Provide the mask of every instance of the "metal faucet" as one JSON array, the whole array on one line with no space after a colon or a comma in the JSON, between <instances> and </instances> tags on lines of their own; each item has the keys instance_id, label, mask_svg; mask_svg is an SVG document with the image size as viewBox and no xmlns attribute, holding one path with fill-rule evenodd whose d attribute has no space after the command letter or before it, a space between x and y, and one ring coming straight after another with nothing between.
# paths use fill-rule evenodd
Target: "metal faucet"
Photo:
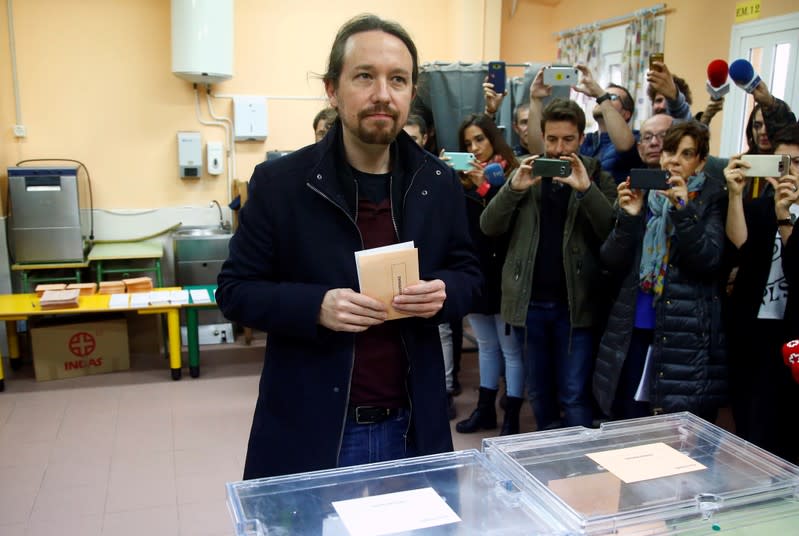
<instances>
[{"instance_id":1,"label":"metal faucet","mask_svg":"<svg viewBox=\"0 0 799 536\"><path fill-rule=\"evenodd\" d=\"M219 213L219 225L220 229L225 230L229 229L229 223L223 221L223 215L221 207L217 200L212 200L209 204L209 208L211 208L215 205Z\"/></svg>"}]
</instances>

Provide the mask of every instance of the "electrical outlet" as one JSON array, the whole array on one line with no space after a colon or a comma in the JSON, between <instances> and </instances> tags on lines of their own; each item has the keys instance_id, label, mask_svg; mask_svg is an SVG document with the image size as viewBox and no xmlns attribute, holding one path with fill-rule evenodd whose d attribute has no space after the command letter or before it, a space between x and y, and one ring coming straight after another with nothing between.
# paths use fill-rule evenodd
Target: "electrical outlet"
<instances>
[{"instance_id":1,"label":"electrical outlet","mask_svg":"<svg viewBox=\"0 0 799 536\"><path fill-rule=\"evenodd\" d=\"M14 125L13 130L15 137L22 138L26 137L26 127L23 125Z\"/></svg>"}]
</instances>

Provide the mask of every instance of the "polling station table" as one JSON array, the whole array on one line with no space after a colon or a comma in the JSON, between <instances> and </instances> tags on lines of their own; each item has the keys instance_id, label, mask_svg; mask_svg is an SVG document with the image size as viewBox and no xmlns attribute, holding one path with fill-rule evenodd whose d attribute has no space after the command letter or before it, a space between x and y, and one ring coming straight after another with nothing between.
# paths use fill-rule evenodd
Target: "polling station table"
<instances>
[{"instance_id":1,"label":"polling station table","mask_svg":"<svg viewBox=\"0 0 799 536\"><path fill-rule=\"evenodd\" d=\"M189 369L191 377L196 378L200 376L199 359L200 350L199 339L199 334L198 311L201 309L215 309L218 307L215 300L216 285L199 285L197 286L187 286L183 289L189 291L189 303L183 305L186 317L188 358L189 362ZM207 294L209 301L194 299L200 296L204 296Z\"/></svg>"},{"instance_id":2,"label":"polling station table","mask_svg":"<svg viewBox=\"0 0 799 536\"><path fill-rule=\"evenodd\" d=\"M19 342L15 322L21 320L25 321L33 317L125 312L134 311L140 314L163 314L167 317L168 354L172 379L178 381L181 377L181 347L179 317L180 304L171 303L152 305L138 305L132 302L126 306L110 307L111 295L100 294L80 296L78 307L59 309L42 309L36 294L0 294L0 320L5 321L10 359L11 363L20 358ZM2 358L0 354L0 392L4 390L4 373L2 365ZM153 291L165 291L180 290L176 288L166 288Z\"/></svg>"}]
</instances>

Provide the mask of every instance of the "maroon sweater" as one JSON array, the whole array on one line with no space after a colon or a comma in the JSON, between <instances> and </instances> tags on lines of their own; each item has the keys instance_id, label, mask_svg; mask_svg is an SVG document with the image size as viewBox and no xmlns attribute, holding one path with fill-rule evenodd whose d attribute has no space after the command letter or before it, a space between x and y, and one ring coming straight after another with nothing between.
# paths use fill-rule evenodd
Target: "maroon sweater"
<instances>
[{"instance_id":1,"label":"maroon sweater","mask_svg":"<svg viewBox=\"0 0 799 536\"><path fill-rule=\"evenodd\" d=\"M370 328L355 336L355 360L350 393L350 403L354 406L372 406L393 408L408 407L409 401L406 385L408 364L401 341L398 320L393 320ZM386 198L378 204L366 199L359 199L357 223L366 249L398 243L392 221L390 199Z\"/></svg>"}]
</instances>

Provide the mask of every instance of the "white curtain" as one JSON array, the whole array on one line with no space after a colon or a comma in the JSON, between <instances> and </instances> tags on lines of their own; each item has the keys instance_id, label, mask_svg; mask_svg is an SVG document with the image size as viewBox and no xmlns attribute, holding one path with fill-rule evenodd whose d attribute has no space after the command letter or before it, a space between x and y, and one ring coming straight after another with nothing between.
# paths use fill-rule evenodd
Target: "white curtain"
<instances>
[{"instance_id":1,"label":"white curtain","mask_svg":"<svg viewBox=\"0 0 799 536\"><path fill-rule=\"evenodd\" d=\"M648 115L639 113L640 109L647 108L646 82L645 77L648 69L649 57L651 53L656 52L656 39L655 14L651 9L646 11L637 13L635 18L630 22L626 29L625 47L623 52L622 67L623 86L627 88L635 100L636 104L636 116L633 122L633 128L639 128L642 119Z\"/></svg>"},{"instance_id":2,"label":"white curtain","mask_svg":"<svg viewBox=\"0 0 799 536\"><path fill-rule=\"evenodd\" d=\"M585 64L591 71L595 78L599 76L601 66L600 61L599 47L601 40L598 26L592 26L584 29L578 29L576 33L571 34L561 37L558 44L558 63L566 65L573 65L577 63ZM585 95L572 90L569 97L578 103L586 113L587 131L593 130L595 126L591 112L594 105L594 99Z\"/></svg>"}]
</instances>

